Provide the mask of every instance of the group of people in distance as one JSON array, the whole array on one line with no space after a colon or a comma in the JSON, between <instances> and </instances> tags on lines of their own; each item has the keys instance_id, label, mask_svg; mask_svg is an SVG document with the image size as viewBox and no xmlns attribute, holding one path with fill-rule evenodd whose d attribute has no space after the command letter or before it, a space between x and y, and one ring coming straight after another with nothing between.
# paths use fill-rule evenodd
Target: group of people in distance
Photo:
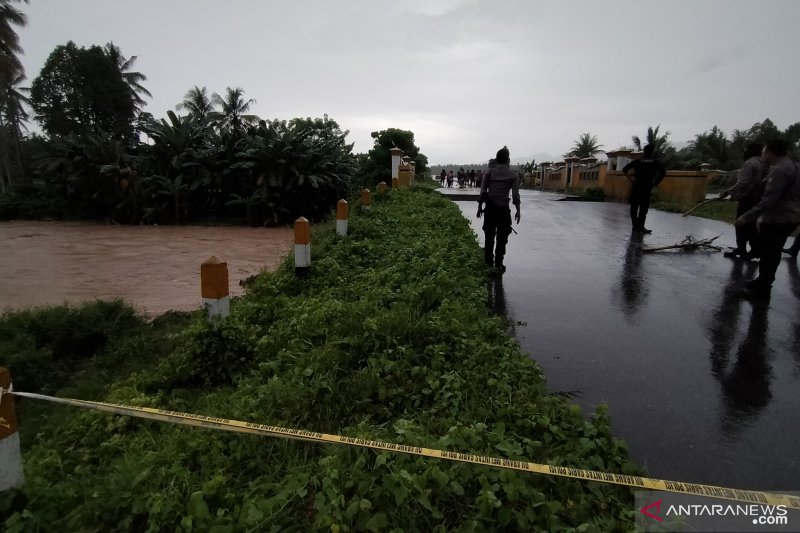
<instances>
[{"instance_id":1,"label":"group of people in distance","mask_svg":"<svg viewBox=\"0 0 800 533\"><path fill-rule=\"evenodd\" d=\"M800 166L788 157L788 142L776 138L764 144L752 143L745 148L744 155L745 162L739 171L735 185L720 194L720 200L729 196L738 201L735 222L737 247L724 255L739 260L759 260L758 276L747 283L741 292L741 296L750 299L764 299L769 297L782 252L796 258L800 249L800 236L796 236L792 246L784 249L787 239L800 225Z\"/></svg>"},{"instance_id":2,"label":"group of people in distance","mask_svg":"<svg viewBox=\"0 0 800 533\"><path fill-rule=\"evenodd\" d=\"M439 177L440 183L442 187L452 188L455 180L460 188L473 187L478 187L481 185L484 173L482 169L465 171L462 166L455 177L452 170L447 171L444 167L440 172Z\"/></svg>"}]
</instances>

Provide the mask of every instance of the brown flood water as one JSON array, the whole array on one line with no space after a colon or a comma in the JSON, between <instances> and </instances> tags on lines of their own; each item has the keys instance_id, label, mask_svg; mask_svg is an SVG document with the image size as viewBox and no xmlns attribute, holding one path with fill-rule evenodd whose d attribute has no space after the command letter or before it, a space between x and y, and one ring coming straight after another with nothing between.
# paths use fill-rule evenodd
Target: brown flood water
<instances>
[{"instance_id":1,"label":"brown flood water","mask_svg":"<svg viewBox=\"0 0 800 533\"><path fill-rule=\"evenodd\" d=\"M263 270L274 271L289 252L293 241L292 229L288 228L117 226L67 222L12 221L0 223L0 312L16 309L104 299L122 298L146 315L155 316L170 310L193 310L201 305L200 282L200 264L213 255L228 263L231 295L244 294L239 281Z\"/></svg>"}]
</instances>

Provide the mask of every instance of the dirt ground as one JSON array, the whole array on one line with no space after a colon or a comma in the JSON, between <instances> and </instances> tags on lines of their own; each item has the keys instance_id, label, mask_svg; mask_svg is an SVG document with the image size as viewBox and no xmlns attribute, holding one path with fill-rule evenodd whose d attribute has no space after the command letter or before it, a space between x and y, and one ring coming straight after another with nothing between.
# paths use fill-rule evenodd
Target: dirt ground
<instances>
[{"instance_id":1,"label":"dirt ground","mask_svg":"<svg viewBox=\"0 0 800 533\"><path fill-rule=\"evenodd\" d=\"M292 230L287 228L117 226L80 223L14 221L0 223L0 311L103 299L123 298L145 315L155 316L170 310L192 310L200 307L200 264L213 255L228 263L231 295L243 294L239 281L263 270L273 271L289 252L293 241Z\"/></svg>"}]
</instances>

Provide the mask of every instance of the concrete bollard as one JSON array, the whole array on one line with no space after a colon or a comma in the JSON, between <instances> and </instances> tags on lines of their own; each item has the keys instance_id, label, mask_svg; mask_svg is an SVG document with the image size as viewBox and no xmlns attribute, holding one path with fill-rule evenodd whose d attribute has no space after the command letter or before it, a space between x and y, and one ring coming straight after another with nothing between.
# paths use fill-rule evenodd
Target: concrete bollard
<instances>
[{"instance_id":1,"label":"concrete bollard","mask_svg":"<svg viewBox=\"0 0 800 533\"><path fill-rule=\"evenodd\" d=\"M392 177L392 189L398 189L399 187L399 179L397 176L393 176L395 177Z\"/></svg>"},{"instance_id":2,"label":"concrete bollard","mask_svg":"<svg viewBox=\"0 0 800 533\"><path fill-rule=\"evenodd\" d=\"M336 219L336 231L337 235L342 236L346 236L348 229L348 203L345 199L341 199L337 202Z\"/></svg>"},{"instance_id":3,"label":"concrete bollard","mask_svg":"<svg viewBox=\"0 0 800 533\"><path fill-rule=\"evenodd\" d=\"M384 182L380 182L378 185L378 192L382 194L386 193L387 189L387 184Z\"/></svg>"},{"instance_id":4,"label":"concrete bollard","mask_svg":"<svg viewBox=\"0 0 800 533\"><path fill-rule=\"evenodd\" d=\"M403 150L396 147L390 149L391 160L390 173L391 177L394 177L398 175L398 168L401 162L403 155Z\"/></svg>"},{"instance_id":5,"label":"concrete bollard","mask_svg":"<svg viewBox=\"0 0 800 533\"><path fill-rule=\"evenodd\" d=\"M367 210L371 209L371 195L370 190L365 188L361 192L361 205L362 209Z\"/></svg>"},{"instance_id":6,"label":"concrete bollard","mask_svg":"<svg viewBox=\"0 0 800 533\"><path fill-rule=\"evenodd\" d=\"M15 404L13 395L0 391L0 491L23 487L24 477L19 435L17 428L17 422L15 410ZM8 369L0 367L0 388L7 392L11 387L11 377Z\"/></svg>"},{"instance_id":7,"label":"concrete bollard","mask_svg":"<svg viewBox=\"0 0 800 533\"><path fill-rule=\"evenodd\" d=\"M218 257L212 256L201 264L201 292L203 305L206 309L208 313L208 320L212 321L218 318L224 318L228 316L230 307L229 284L229 277L227 263L216 258Z\"/></svg>"},{"instance_id":8,"label":"concrete bollard","mask_svg":"<svg viewBox=\"0 0 800 533\"><path fill-rule=\"evenodd\" d=\"M296 273L305 273L311 265L311 252L310 229L309 221L302 216L296 220L294 225L295 243L295 269Z\"/></svg>"}]
</instances>

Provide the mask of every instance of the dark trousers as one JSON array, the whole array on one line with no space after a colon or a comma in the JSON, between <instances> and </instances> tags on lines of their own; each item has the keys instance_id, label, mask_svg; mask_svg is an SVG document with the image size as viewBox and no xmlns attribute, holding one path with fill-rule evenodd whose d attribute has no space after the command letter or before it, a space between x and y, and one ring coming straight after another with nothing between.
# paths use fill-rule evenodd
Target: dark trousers
<instances>
[{"instance_id":1,"label":"dark trousers","mask_svg":"<svg viewBox=\"0 0 800 533\"><path fill-rule=\"evenodd\" d=\"M641 191L634 188L631 193L629 201L630 205L630 213L633 229L644 228L646 216L649 209L651 196L650 193L650 188Z\"/></svg>"},{"instance_id":2,"label":"dark trousers","mask_svg":"<svg viewBox=\"0 0 800 533\"><path fill-rule=\"evenodd\" d=\"M794 241L792 245L789 249L791 251L795 254L799 254L797 253L800 252L800 234L798 234L794 239Z\"/></svg>"},{"instance_id":3,"label":"dark trousers","mask_svg":"<svg viewBox=\"0 0 800 533\"><path fill-rule=\"evenodd\" d=\"M747 244L750 243L751 252L755 255L759 255L758 246L758 231L755 223L735 228L737 250L743 253L747 251ZM736 216L737 218L752 208L757 202L750 198L746 198L739 201L737 205Z\"/></svg>"},{"instance_id":4,"label":"dark trousers","mask_svg":"<svg viewBox=\"0 0 800 533\"><path fill-rule=\"evenodd\" d=\"M758 229L758 239L761 256L759 264L759 274L756 282L765 287L770 287L775 279L775 274L780 263L781 259L782 250L789 235L794 231L796 224L762 224Z\"/></svg>"},{"instance_id":5,"label":"dark trousers","mask_svg":"<svg viewBox=\"0 0 800 533\"><path fill-rule=\"evenodd\" d=\"M503 259L506 252L506 247L509 236L511 232L511 211L508 206L498 207L488 202L484 210L484 218L483 229L485 236L485 244L484 251L486 264L490 266L494 265L499 266L503 265Z\"/></svg>"}]
</instances>

